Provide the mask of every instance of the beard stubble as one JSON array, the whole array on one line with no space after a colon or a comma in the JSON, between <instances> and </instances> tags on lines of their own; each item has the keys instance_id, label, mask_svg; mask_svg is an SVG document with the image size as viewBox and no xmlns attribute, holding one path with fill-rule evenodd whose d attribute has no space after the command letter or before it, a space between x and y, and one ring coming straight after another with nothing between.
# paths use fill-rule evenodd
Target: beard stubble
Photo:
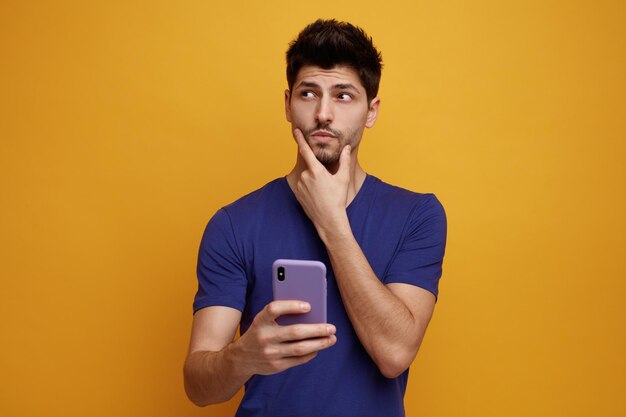
<instances>
[{"instance_id":1,"label":"beard stubble","mask_svg":"<svg viewBox=\"0 0 626 417\"><path fill-rule=\"evenodd\" d=\"M347 145L351 145L354 149L358 129L354 130L347 130L345 133L339 130L332 128L328 125L320 124L311 129L308 129L303 132L307 142L312 149L319 162L326 167L334 166L339 161L342 150ZM315 147L311 144L310 136L312 133L320 130L329 132L333 134L337 142L337 146L333 151L332 147L333 143L316 143Z\"/></svg>"}]
</instances>

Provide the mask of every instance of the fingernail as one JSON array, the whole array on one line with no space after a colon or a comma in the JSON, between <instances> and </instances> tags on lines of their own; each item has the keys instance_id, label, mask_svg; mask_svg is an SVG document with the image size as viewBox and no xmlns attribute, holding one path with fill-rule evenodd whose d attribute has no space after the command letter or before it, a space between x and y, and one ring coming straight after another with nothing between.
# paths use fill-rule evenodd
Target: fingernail
<instances>
[{"instance_id":1,"label":"fingernail","mask_svg":"<svg viewBox=\"0 0 626 417\"><path fill-rule=\"evenodd\" d=\"M306 310L306 311L310 310L310 304L303 302L301 304L301 308L302 310Z\"/></svg>"}]
</instances>

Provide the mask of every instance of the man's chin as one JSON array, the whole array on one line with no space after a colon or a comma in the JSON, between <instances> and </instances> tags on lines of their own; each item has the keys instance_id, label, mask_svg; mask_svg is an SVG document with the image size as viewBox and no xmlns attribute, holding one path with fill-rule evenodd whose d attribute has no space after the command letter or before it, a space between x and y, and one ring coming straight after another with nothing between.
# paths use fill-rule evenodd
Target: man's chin
<instances>
[{"instance_id":1,"label":"man's chin","mask_svg":"<svg viewBox=\"0 0 626 417\"><path fill-rule=\"evenodd\" d=\"M316 157L320 163L326 167L331 167L337 164L339 160L339 155L335 154L331 154L326 152L318 152L317 154L316 152Z\"/></svg>"}]
</instances>

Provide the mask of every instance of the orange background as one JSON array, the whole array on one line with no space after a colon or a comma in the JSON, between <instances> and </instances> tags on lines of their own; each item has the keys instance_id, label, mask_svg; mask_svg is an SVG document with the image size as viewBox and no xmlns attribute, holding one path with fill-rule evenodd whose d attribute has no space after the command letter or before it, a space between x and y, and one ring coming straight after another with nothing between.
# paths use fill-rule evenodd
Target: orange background
<instances>
[{"instance_id":1,"label":"orange background","mask_svg":"<svg viewBox=\"0 0 626 417\"><path fill-rule=\"evenodd\" d=\"M382 106L377 126L366 133L360 155L365 170L391 183L439 196L448 214L449 234L440 299L419 356L413 365L406 400L407 416L626 416L625 235L626 79L626 7L624 1L579 1L319 2L17 1L3 1L0 6L0 215L0 416L231 416L237 401L206 409L195 408L184 396L181 371L190 329L197 249L206 222L218 208L290 170L297 152L283 114L284 54L288 43L304 25L319 17L337 17L365 27L383 53Z\"/></svg>"}]
</instances>

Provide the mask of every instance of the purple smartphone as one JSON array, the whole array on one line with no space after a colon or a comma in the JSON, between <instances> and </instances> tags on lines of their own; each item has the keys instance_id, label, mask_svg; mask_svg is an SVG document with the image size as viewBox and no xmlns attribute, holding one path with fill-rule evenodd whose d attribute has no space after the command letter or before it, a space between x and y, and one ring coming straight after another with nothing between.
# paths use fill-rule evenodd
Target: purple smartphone
<instances>
[{"instance_id":1,"label":"purple smartphone","mask_svg":"<svg viewBox=\"0 0 626 417\"><path fill-rule=\"evenodd\" d=\"M285 315L278 318L277 323L281 325L288 325L302 323L327 323L327 292L326 267L322 262L316 261L285 259L279 259L273 262L272 271L272 283L274 300L294 300L307 301L311 306L309 313Z\"/></svg>"}]
</instances>

